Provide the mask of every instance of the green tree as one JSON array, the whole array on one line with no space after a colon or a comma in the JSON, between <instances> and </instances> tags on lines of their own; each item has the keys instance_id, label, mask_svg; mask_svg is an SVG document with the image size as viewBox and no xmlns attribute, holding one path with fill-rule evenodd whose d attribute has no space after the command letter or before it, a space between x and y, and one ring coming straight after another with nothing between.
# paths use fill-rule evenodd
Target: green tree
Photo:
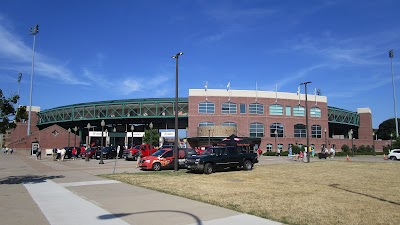
<instances>
[{"instance_id":1,"label":"green tree","mask_svg":"<svg viewBox=\"0 0 400 225\"><path fill-rule=\"evenodd\" d=\"M377 132L378 138L385 140L390 140L391 136L390 135L392 134L394 138L396 135L396 126L395 119L393 118L390 119L386 120L379 125L379 128ZM398 121L399 123L399 120Z\"/></svg>"},{"instance_id":2,"label":"green tree","mask_svg":"<svg viewBox=\"0 0 400 225\"><path fill-rule=\"evenodd\" d=\"M147 129L149 130L145 130L145 134L143 138L143 142L146 143L148 143L154 146L158 146L159 142L158 144L159 138L159 134L157 130L155 129Z\"/></svg>"},{"instance_id":3,"label":"green tree","mask_svg":"<svg viewBox=\"0 0 400 225\"><path fill-rule=\"evenodd\" d=\"M27 119L28 117L26 109L26 107L19 107L17 111L15 108L15 105L20 97L17 95L12 95L9 97L4 96L3 92L0 88L0 133L5 134L8 129L12 129L16 127L16 123L21 121L23 119Z\"/></svg>"}]
</instances>

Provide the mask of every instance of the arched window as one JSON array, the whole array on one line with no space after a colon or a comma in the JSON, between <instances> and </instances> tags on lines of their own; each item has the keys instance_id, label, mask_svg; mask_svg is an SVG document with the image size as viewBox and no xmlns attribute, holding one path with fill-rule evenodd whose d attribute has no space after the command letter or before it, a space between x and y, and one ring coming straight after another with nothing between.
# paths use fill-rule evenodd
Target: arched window
<instances>
[{"instance_id":1,"label":"arched window","mask_svg":"<svg viewBox=\"0 0 400 225\"><path fill-rule=\"evenodd\" d=\"M305 139L306 135L306 126L303 124L295 124L294 127L294 137L304 137Z\"/></svg>"},{"instance_id":2,"label":"arched window","mask_svg":"<svg viewBox=\"0 0 400 225\"><path fill-rule=\"evenodd\" d=\"M283 106L278 104L274 104L270 105L269 109L270 113L270 115L283 115Z\"/></svg>"},{"instance_id":3,"label":"arched window","mask_svg":"<svg viewBox=\"0 0 400 225\"><path fill-rule=\"evenodd\" d=\"M267 144L266 145L266 151L268 151L268 152L272 151L273 147L274 146L270 143L269 143Z\"/></svg>"},{"instance_id":4,"label":"arched window","mask_svg":"<svg viewBox=\"0 0 400 225\"><path fill-rule=\"evenodd\" d=\"M222 114L237 114L237 104L235 103L229 102L225 102L227 103L222 103Z\"/></svg>"},{"instance_id":5,"label":"arched window","mask_svg":"<svg viewBox=\"0 0 400 225\"><path fill-rule=\"evenodd\" d=\"M294 106L293 109L293 116L305 116L305 107L301 106Z\"/></svg>"},{"instance_id":6,"label":"arched window","mask_svg":"<svg viewBox=\"0 0 400 225\"><path fill-rule=\"evenodd\" d=\"M250 126L250 137L264 137L264 125L261 123L260 123L254 122L256 123L251 123Z\"/></svg>"},{"instance_id":7,"label":"arched window","mask_svg":"<svg viewBox=\"0 0 400 225\"><path fill-rule=\"evenodd\" d=\"M232 126L236 127L238 125L234 122L224 122L223 121L222 126Z\"/></svg>"},{"instance_id":8,"label":"arched window","mask_svg":"<svg viewBox=\"0 0 400 225\"><path fill-rule=\"evenodd\" d=\"M254 114L263 115L264 113L264 108L263 104L257 103L252 103L250 104L249 105L249 114Z\"/></svg>"},{"instance_id":9,"label":"arched window","mask_svg":"<svg viewBox=\"0 0 400 225\"><path fill-rule=\"evenodd\" d=\"M206 126L214 126L216 125L212 122L200 122L199 125L199 127Z\"/></svg>"},{"instance_id":10,"label":"arched window","mask_svg":"<svg viewBox=\"0 0 400 225\"><path fill-rule=\"evenodd\" d=\"M312 125L311 128L311 137L314 138L322 138L322 127L319 125Z\"/></svg>"},{"instance_id":11,"label":"arched window","mask_svg":"<svg viewBox=\"0 0 400 225\"><path fill-rule=\"evenodd\" d=\"M315 107L315 106L311 108L310 111L310 117L314 117L321 118L321 109L319 107Z\"/></svg>"},{"instance_id":12,"label":"arched window","mask_svg":"<svg viewBox=\"0 0 400 225\"><path fill-rule=\"evenodd\" d=\"M200 102L198 106L198 111L199 113L208 114L214 114L215 112L215 104L212 102Z\"/></svg>"},{"instance_id":13,"label":"arched window","mask_svg":"<svg viewBox=\"0 0 400 225\"><path fill-rule=\"evenodd\" d=\"M272 123L270 126L270 137L284 137L284 125L280 123ZM275 133L276 131L276 135Z\"/></svg>"}]
</instances>

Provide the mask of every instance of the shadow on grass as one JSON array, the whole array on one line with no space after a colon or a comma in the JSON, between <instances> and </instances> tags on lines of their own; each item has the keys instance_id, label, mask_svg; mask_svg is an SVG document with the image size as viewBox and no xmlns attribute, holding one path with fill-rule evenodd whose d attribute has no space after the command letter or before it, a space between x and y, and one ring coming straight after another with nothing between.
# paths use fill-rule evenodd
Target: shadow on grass
<instances>
[{"instance_id":1,"label":"shadow on grass","mask_svg":"<svg viewBox=\"0 0 400 225\"><path fill-rule=\"evenodd\" d=\"M202 225L202 220L201 222L200 218L193 214L187 212L174 210L156 210L152 211L147 211L132 213L124 213L108 214L102 215L97 218L104 220L111 219L128 216L131 215L135 215L151 213L172 213L185 214L191 217L195 220L197 225Z\"/></svg>"},{"instance_id":2,"label":"shadow on grass","mask_svg":"<svg viewBox=\"0 0 400 225\"><path fill-rule=\"evenodd\" d=\"M400 205L400 203L399 203L385 199L381 198L366 194L350 190L343 188L339 187L338 188L339 184L332 184L328 185L328 186L338 189L352 193L356 194L361 195L375 199L385 202L392 203L390 204Z\"/></svg>"},{"instance_id":3,"label":"shadow on grass","mask_svg":"<svg viewBox=\"0 0 400 225\"><path fill-rule=\"evenodd\" d=\"M38 183L45 182L45 180L50 179L62 178L65 177L61 175L57 176L45 176L29 175L26 175L22 176L11 176L0 179L0 184L13 184L32 183Z\"/></svg>"}]
</instances>

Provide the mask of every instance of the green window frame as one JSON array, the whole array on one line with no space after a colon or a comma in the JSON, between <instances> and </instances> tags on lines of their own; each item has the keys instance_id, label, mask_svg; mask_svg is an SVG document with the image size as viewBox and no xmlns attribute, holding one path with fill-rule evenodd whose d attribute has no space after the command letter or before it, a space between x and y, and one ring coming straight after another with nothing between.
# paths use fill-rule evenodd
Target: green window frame
<instances>
[{"instance_id":1,"label":"green window frame","mask_svg":"<svg viewBox=\"0 0 400 225\"><path fill-rule=\"evenodd\" d=\"M224 114L237 114L237 104L235 103L229 102L225 102L227 103L222 103L221 113Z\"/></svg>"},{"instance_id":2,"label":"green window frame","mask_svg":"<svg viewBox=\"0 0 400 225\"><path fill-rule=\"evenodd\" d=\"M310 111L310 117L322 118L321 117L321 109L319 107L315 107L315 106L311 108Z\"/></svg>"},{"instance_id":3,"label":"green window frame","mask_svg":"<svg viewBox=\"0 0 400 225\"><path fill-rule=\"evenodd\" d=\"M253 103L249 104L249 114L253 114L262 115L264 114L264 105L259 103Z\"/></svg>"},{"instance_id":4,"label":"green window frame","mask_svg":"<svg viewBox=\"0 0 400 225\"><path fill-rule=\"evenodd\" d=\"M273 104L269 106L270 115L283 115L283 106L279 104Z\"/></svg>"},{"instance_id":5,"label":"green window frame","mask_svg":"<svg viewBox=\"0 0 400 225\"><path fill-rule=\"evenodd\" d=\"M305 116L305 107L298 105L300 106L294 106L293 109L293 116Z\"/></svg>"},{"instance_id":6,"label":"green window frame","mask_svg":"<svg viewBox=\"0 0 400 225\"><path fill-rule=\"evenodd\" d=\"M215 112L215 104L212 102L200 102L198 105L198 113L205 114L214 114Z\"/></svg>"}]
</instances>

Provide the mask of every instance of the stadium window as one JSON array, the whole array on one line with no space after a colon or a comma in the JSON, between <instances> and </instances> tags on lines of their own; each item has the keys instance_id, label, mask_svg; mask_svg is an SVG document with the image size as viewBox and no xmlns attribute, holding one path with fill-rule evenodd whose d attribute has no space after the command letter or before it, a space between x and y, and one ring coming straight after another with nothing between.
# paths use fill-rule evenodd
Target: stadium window
<instances>
[{"instance_id":1,"label":"stadium window","mask_svg":"<svg viewBox=\"0 0 400 225\"><path fill-rule=\"evenodd\" d=\"M311 128L311 137L314 138L322 138L322 127L319 125L312 125Z\"/></svg>"},{"instance_id":2,"label":"stadium window","mask_svg":"<svg viewBox=\"0 0 400 225\"><path fill-rule=\"evenodd\" d=\"M306 126L303 124L295 124L294 127L294 137L304 137L305 139L306 135Z\"/></svg>"},{"instance_id":3,"label":"stadium window","mask_svg":"<svg viewBox=\"0 0 400 225\"><path fill-rule=\"evenodd\" d=\"M283 115L283 106L278 104L273 104L269 106L270 110L270 115Z\"/></svg>"},{"instance_id":4,"label":"stadium window","mask_svg":"<svg viewBox=\"0 0 400 225\"><path fill-rule=\"evenodd\" d=\"M200 102L198 106L198 111L199 113L208 114L214 114L215 112L215 104L212 102Z\"/></svg>"},{"instance_id":5,"label":"stadium window","mask_svg":"<svg viewBox=\"0 0 400 225\"><path fill-rule=\"evenodd\" d=\"M286 116L291 116L291 107L290 106L286 106Z\"/></svg>"},{"instance_id":6,"label":"stadium window","mask_svg":"<svg viewBox=\"0 0 400 225\"><path fill-rule=\"evenodd\" d=\"M221 109L222 114L237 114L237 107L236 103L228 102L222 104L222 111Z\"/></svg>"},{"instance_id":7,"label":"stadium window","mask_svg":"<svg viewBox=\"0 0 400 225\"><path fill-rule=\"evenodd\" d=\"M240 114L246 114L246 104L242 103L240 105Z\"/></svg>"},{"instance_id":8,"label":"stadium window","mask_svg":"<svg viewBox=\"0 0 400 225\"><path fill-rule=\"evenodd\" d=\"M260 123L254 122L256 123L251 123L250 126L250 137L264 137L264 125L261 123Z\"/></svg>"},{"instance_id":9,"label":"stadium window","mask_svg":"<svg viewBox=\"0 0 400 225\"><path fill-rule=\"evenodd\" d=\"M270 137L275 137L275 131L277 131L276 137L284 137L284 125L280 123L272 123L270 126Z\"/></svg>"},{"instance_id":10,"label":"stadium window","mask_svg":"<svg viewBox=\"0 0 400 225\"><path fill-rule=\"evenodd\" d=\"M216 125L212 122L200 122L199 125L199 127L206 126L214 126Z\"/></svg>"},{"instance_id":11,"label":"stadium window","mask_svg":"<svg viewBox=\"0 0 400 225\"><path fill-rule=\"evenodd\" d=\"M236 127L238 125L234 122L224 122L223 121L222 126L232 126Z\"/></svg>"},{"instance_id":12,"label":"stadium window","mask_svg":"<svg viewBox=\"0 0 400 225\"><path fill-rule=\"evenodd\" d=\"M293 109L293 116L305 116L305 108L302 106L294 106Z\"/></svg>"},{"instance_id":13,"label":"stadium window","mask_svg":"<svg viewBox=\"0 0 400 225\"><path fill-rule=\"evenodd\" d=\"M257 103L252 103L250 104L249 105L249 114L254 114L263 115L264 113L264 108L263 104Z\"/></svg>"},{"instance_id":14,"label":"stadium window","mask_svg":"<svg viewBox=\"0 0 400 225\"><path fill-rule=\"evenodd\" d=\"M318 107L312 107L310 110L310 117L314 117L321 118L321 109Z\"/></svg>"}]
</instances>

